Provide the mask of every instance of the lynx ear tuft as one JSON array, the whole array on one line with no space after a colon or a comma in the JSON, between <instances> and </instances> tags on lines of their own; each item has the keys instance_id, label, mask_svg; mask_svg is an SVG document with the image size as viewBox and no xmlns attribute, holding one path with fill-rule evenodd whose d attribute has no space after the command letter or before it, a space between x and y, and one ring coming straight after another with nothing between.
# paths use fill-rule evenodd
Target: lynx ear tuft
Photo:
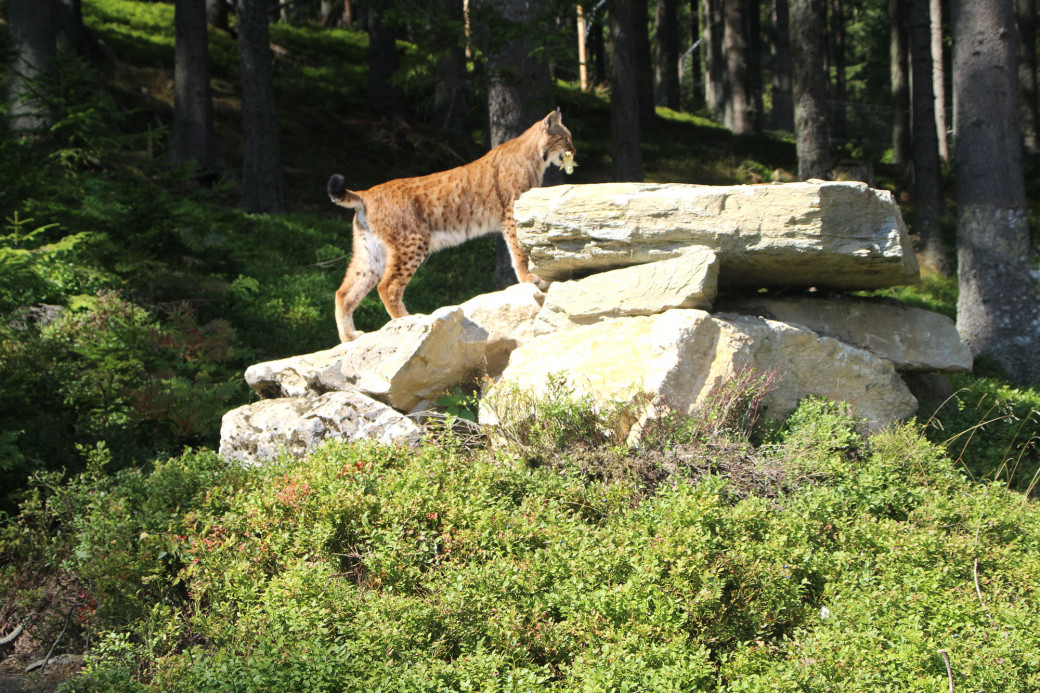
<instances>
[{"instance_id":1,"label":"lynx ear tuft","mask_svg":"<svg viewBox=\"0 0 1040 693\"><path fill-rule=\"evenodd\" d=\"M335 174L328 180L327 189L328 194L333 201L342 201L345 196L346 192L345 180L343 176L339 174Z\"/></svg>"}]
</instances>

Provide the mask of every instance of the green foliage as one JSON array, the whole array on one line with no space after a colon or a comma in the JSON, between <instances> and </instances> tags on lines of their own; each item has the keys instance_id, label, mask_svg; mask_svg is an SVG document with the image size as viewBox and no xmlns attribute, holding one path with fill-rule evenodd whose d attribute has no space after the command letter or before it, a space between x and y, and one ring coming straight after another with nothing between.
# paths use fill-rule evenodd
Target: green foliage
<instances>
[{"instance_id":1,"label":"green foliage","mask_svg":"<svg viewBox=\"0 0 1040 693\"><path fill-rule=\"evenodd\" d=\"M953 399L945 403L934 415L928 433L929 439L945 445L951 457L964 467L972 477L980 481L1000 481L1010 488L1034 494L1040 479L1040 394L1034 389L1019 389L990 378L973 378L963 375L951 376L951 382L957 390Z\"/></svg>"},{"instance_id":2,"label":"green foliage","mask_svg":"<svg viewBox=\"0 0 1040 693\"><path fill-rule=\"evenodd\" d=\"M69 690L257 691L264 690L559 690L946 690L946 672L938 650L950 652L956 686L1024 692L1040 684L1040 620L1035 585L1040 583L1040 516L1035 505L999 486L969 486L942 451L911 426L895 427L864 440L840 408L808 400L777 435L769 453L801 478L778 497L732 496L727 478L711 475L694 482L677 473L650 494L634 496L629 478L571 474L559 467L532 468L513 457L428 446L415 450L333 443L305 458L234 470L205 454L179 457L151 473L88 474L63 486L50 486L50 500L25 515L60 523L66 567L96 587L97 605L88 624L98 645L83 676L73 681ZM582 405L565 406L558 396L553 409L564 431ZM107 579L117 565L129 580ZM821 446L806 442L831 429Z\"/></svg>"}]
</instances>

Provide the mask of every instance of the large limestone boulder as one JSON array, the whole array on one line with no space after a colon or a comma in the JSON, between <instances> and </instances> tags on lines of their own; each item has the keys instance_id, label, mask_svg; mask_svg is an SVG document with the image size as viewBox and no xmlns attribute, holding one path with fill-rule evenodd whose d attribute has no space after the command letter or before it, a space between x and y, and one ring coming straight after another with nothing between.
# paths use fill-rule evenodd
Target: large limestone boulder
<instances>
[{"instance_id":1,"label":"large limestone boulder","mask_svg":"<svg viewBox=\"0 0 1040 693\"><path fill-rule=\"evenodd\" d=\"M620 183L536 188L524 194L515 204L518 238L530 256L530 270L546 280L557 281L626 266L671 258L690 246L704 246L715 250L720 262L719 283L724 286L808 286L865 289L915 283L920 274L904 222L891 194L856 182L817 182L729 187L670 184Z\"/></svg>"},{"instance_id":2,"label":"large limestone boulder","mask_svg":"<svg viewBox=\"0 0 1040 693\"><path fill-rule=\"evenodd\" d=\"M511 388L538 393L545 389L550 374L562 373L570 386L604 404L618 402L635 404L649 393L657 411L668 408L690 413L704 404L715 388L728 384L749 369L762 374L775 372L779 379L762 402L763 414L778 419L793 411L802 398L812 395L850 402L871 427L914 415L917 403L890 363L862 350L803 327L757 317L735 315L713 316L701 310L676 309L654 316L615 319L543 336L516 350L501 377L486 398L481 416L492 422L502 413L496 398L507 397Z\"/></svg>"},{"instance_id":3,"label":"large limestone boulder","mask_svg":"<svg viewBox=\"0 0 1040 693\"><path fill-rule=\"evenodd\" d=\"M459 306L466 318L485 329L488 334L485 352L485 371L487 376L494 378L500 374L513 350L536 336L536 318L544 303L545 295L532 283L519 283L500 291L479 295Z\"/></svg>"},{"instance_id":4,"label":"large limestone boulder","mask_svg":"<svg viewBox=\"0 0 1040 693\"><path fill-rule=\"evenodd\" d=\"M717 307L721 310L757 315L799 325L869 351L893 363L897 370L904 372L921 371L945 373L970 371L973 360L972 354L960 339L954 321L941 314L909 306L893 300L862 298L844 295L824 296L771 297L762 296L727 299Z\"/></svg>"},{"instance_id":5,"label":"large limestone boulder","mask_svg":"<svg viewBox=\"0 0 1040 693\"><path fill-rule=\"evenodd\" d=\"M353 341L322 352L254 365L246 371L246 381L262 398L312 396L334 391L358 391L402 411L408 412L483 372L488 331L468 318L460 307L442 308L429 315L413 315L391 321L380 330L365 334Z\"/></svg>"},{"instance_id":6,"label":"large limestone boulder","mask_svg":"<svg viewBox=\"0 0 1040 693\"><path fill-rule=\"evenodd\" d=\"M708 248L691 248L678 257L599 273L580 280L557 282L550 286L542 309L537 317L539 332L544 333L584 324L590 324L611 318L657 314L673 308L687 308L710 309L717 294L718 264L715 253Z\"/></svg>"},{"instance_id":7,"label":"large limestone boulder","mask_svg":"<svg viewBox=\"0 0 1040 693\"><path fill-rule=\"evenodd\" d=\"M387 444L403 444L414 446L421 440L422 430L414 421L385 405L357 392L331 392L317 397L293 397L264 400L237 408L225 414L222 420L219 453L225 458L245 463L256 463L275 458L282 454L301 456L325 440L334 439L358 440L371 439Z\"/></svg>"}]
</instances>

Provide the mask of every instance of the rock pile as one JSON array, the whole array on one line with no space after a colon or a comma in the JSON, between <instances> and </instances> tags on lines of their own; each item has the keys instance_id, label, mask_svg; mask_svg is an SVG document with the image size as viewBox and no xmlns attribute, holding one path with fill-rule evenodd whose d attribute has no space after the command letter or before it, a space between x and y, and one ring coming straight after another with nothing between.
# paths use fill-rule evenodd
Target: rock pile
<instances>
[{"instance_id":1,"label":"rock pile","mask_svg":"<svg viewBox=\"0 0 1040 693\"><path fill-rule=\"evenodd\" d=\"M650 398L658 407L686 411L698 409L716 386L749 370L774 373L779 380L763 401L765 415L782 418L809 394L851 402L859 416L876 426L914 415L918 404L908 385L925 375L970 370L971 359L950 318L888 300L851 297L839 290L870 289L916 282L918 269L899 210L889 194L858 183L810 183L729 187L633 184L566 186L531 190L515 204L519 238L530 254L532 272L555 281L544 295L529 283L477 297L462 305L391 321L381 330L326 351L255 365L246 371L246 380L263 400L227 413L222 424L220 453L235 460L258 461L286 452L299 455L328 437L417 443L422 431L409 414L430 409L440 395L486 375L495 382L491 389L514 387L538 393L554 373L563 373L571 387L604 403Z\"/></svg>"}]
</instances>

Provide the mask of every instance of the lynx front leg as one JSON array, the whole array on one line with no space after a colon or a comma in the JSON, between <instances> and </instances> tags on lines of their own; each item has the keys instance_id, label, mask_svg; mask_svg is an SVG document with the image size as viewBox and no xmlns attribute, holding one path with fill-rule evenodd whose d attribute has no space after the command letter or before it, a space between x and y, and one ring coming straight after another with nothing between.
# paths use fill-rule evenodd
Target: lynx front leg
<instances>
[{"instance_id":1,"label":"lynx front leg","mask_svg":"<svg viewBox=\"0 0 1040 693\"><path fill-rule=\"evenodd\" d=\"M386 267L378 286L378 292L388 313L395 319L409 315L403 301L403 294L408 284L429 253L429 243L420 239L414 239L415 245L410 248L389 249Z\"/></svg>"},{"instance_id":2,"label":"lynx front leg","mask_svg":"<svg viewBox=\"0 0 1040 693\"><path fill-rule=\"evenodd\" d=\"M512 206L507 206L503 221L503 235L510 251L512 262L518 281L526 283L534 283L542 292L548 288L549 283L529 271L528 267L529 259L526 253L517 240L515 219L513 213Z\"/></svg>"}]
</instances>

